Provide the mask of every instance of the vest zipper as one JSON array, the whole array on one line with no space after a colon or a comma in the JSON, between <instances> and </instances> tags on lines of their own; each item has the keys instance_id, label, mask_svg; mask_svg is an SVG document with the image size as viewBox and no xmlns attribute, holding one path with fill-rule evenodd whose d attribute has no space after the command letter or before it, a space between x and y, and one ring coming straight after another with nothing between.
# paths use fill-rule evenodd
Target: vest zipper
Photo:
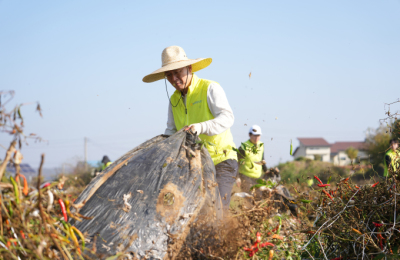
<instances>
[{"instance_id":1,"label":"vest zipper","mask_svg":"<svg viewBox=\"0 0 400 260\"><path fill-rule=\"evenodd\" d=\"M185 106L186 120L186 125L188 126L189 125L188 122L188 115L186 106Z\"/></svg>"},{"instance_id":2,"label":"vest zipper","mask_svg":"<svg viewBox=\"0 0 400 260\"><path fill-rule=\"evenodd\" d=\"M186 122L186 126L189 126L188 121L188 116L186 103L187 101L187 97L188 99L187 94L183 103L185 108L185 112L186 116L185 115Z\"/></svg>"}]
</instances>

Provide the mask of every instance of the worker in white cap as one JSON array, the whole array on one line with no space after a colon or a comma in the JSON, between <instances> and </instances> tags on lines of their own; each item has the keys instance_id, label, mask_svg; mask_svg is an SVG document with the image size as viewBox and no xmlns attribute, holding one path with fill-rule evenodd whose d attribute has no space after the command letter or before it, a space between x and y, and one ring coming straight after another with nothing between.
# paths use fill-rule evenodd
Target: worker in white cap
<instances>
[{"instance_id":1,"label":"worker in white cap","mask_svg":"<svg viewBox=\"0 0 400 260\"><path fill-rule=\"evenodd\" d=\"M253 125L249 131L249 139L240 146L238 154L239 168L239 177L237 181L237 185L241 187L242 191L249 192L251 186L255 184L257 179L261 178L266 171L267 173L267 167L266 163L264 159L264 144L260 140L262 134L261 129L258 125Z\"/></svg>"}]
</instances>

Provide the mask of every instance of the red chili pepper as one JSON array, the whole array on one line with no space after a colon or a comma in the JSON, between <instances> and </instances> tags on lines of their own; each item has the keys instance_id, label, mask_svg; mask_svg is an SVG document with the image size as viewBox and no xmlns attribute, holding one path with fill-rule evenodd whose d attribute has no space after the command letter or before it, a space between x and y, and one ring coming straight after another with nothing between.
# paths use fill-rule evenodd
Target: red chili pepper
<instances>
[{"instance_id":1,"label":"red chili pepper","mask_svg":"<svg viewBox=\"0 0 400 260\"><path fill-rule=\"evenodd\" d=\"M258 250L258 242L257 242L252 246L250 247L252 248L243 248L244 250L250 252L249 255L250 257L254 255Z\"/></svg>"},{"instance_id":2,"label":"red chili pepper","mask_svg":"<svg viewBox=\"0 0 400 260\"><path fill-rule=\"evenodd\" d=\"M352 189L348 183L346 181L346 183L350 190L352 190Z\"/></svg>"},{"instance_id":3,"label":"red chili pepper","mask_svg":"<svg viewBox=\"0 0 400 260\"><path fill-rule=\"evenodd\" d=\"M257 242L260 243L261 241L261 236L260 232L257 232L256 235Z\"/></svg>"},{"instance_id":4,"label":"red chili pepper","mask_svg":"<svg viewBox=\"0 0 400 260\"><path fill-rule=\"evenodd\" d=\"M19 176L21 176L24 180L23 193L26 197L27 196L29 192L29 188L27 180L25 176L21 174L18 174L15 179L16 179L16 180L19 184Z\"/></svg>"},{"instance_id":5,"label":"red chili pepper","mask_svg":"<svg viewBox=\"0 0 400 260\"><path fill-rule=\"evenodd\" d=\"M253 246L251 246L251 250L254 250L258 248L258 242L255 242Z\"/></svg>"},{"instance_id":6,"label":"red chili pepper","mask_svg":"<svg viewBox=\"0 0 400 260\"><path fill-rule=\"evenodd\" d=\"M265 243L260 244L260 246L255 248L249 255L251 257L259 251L259 249L267 246L275 246L274 244L267 242L263 242Z\"/></svg>"},{"instance_id":7,"label":"red chili pepper","mask_svg":"<svg viewBox=\"0 0 400 260\"><path fill-rule=\"evenodd\" d=\"M380 183L378 182L372 185L372 187L374 187L378 185Z\"/></svg>"},{"instance_id":8,"label":"red chili pepper","mask_svg":"<svg viewBox=\"0 0 400 260\"><path fill-rule=\"evenodd\" d=\"M42 188L42 189L47 187L51 185L51 183L47 183L43 185Z\"/></svg>"},{"instance_id":9,"label":"red chili pepper","mask_svg":"<svg viewBox=\"0 0 400 260\"><path fill-rule=\"evenodd\" d=\"M25 235L23 231L21 229L20 232L23 239L25 239Z\"/></svg>"},{"instance_id":10,"label":"red chili pepper","mask_svg":"<svg viewBox=\"0 0 400 260\"><path fill-rule=\"evenodd\" d=\"M330 184L318 184L318 187L325 187L330 186Z\"/></svg>"},{"instance_id":11,"label":"red chili pepper","mask_svg":"<svg viewBox=\"0 0 400 260\"><path fill-rule=\"evenodd\" d=\"M63 201L61 200L63 199L59 199L58 201L60 205L62 213L63 213L64 219L66 221L68 221L68 219L65 205Z\"/></svg>"},{"instance_id":12,"label":"red chili pepper","mask_svg":"<svg viewBox=\"0 0 400 260\"><path fill-rule=\"evenodd\" d=\"M361 188L356 185L354 186L358 189L359 189Z\"/></svg>"},{"instance_id":13,"label":"red chili pepper","mask_svg":"<svg viewBox=\"0 0 400 260\"><path fill-rule=\"evenodd\" d=\"M273 232L274 232L278 230L279 226L279 224L272 230L270 231Z\"/></svg>"},{"instance_id":14,"label":"red chili pepper","mask_svg":"<svg viewBox=\"0 0 400 260\"><path fill-rule=\"evenodd\" d=\"M333 199L331 195L325 190L321 190L330 198L333 202Z\"/></svg>"},{"instance_id":15,"label":"red chili pepper","mask_svg":"<svg viewBox=\"0 0 400 260\"><path fill-rule=\"evenodd\" d=\"M375 226L376 227L380 227L384 225L382 224L373 222L373 223Z\"/></svg>"},{"instance_id":16,"label":"red chili pepper","mask_svg":"<svg viewBox=\"0 0 400 260\"><path fill-rule=\"evenodd\" d=\"M323 182L316 176L314 176L315 179L319 181L322 186L323 184Z\"/></svg>"},{"instance_id":17,"label":"red chili pepper","mask_svg":"<svg viewBox=\"0 0 400 260\"><path fill-rule=\"evenodd\" d=\"M380 234L377 234L378 238L379 238L379 242L381 250L383 250L383 241L384 237Z\"/></svg>"},{"instance_id":18,"label":"red chili pepper","mask_svg":"<svg viewBox=\"0 0 400 260\"><path fill-rule=\"evenodd\" d=\"M341 182L347 182L350 178L351 177L348 177Z\"/></svg>"},{"instance_id":19,"label":"red chili pepper","mask_svg":"<svg viewBox=\"0 0 400 260\"><path fill-rule=\"evenodd\" d=\"M249 257L251 257L258 252L259 249L257 247L256 249L252 251L249 255Z\"/></svg>"},{"instance_id":20,"label":"red chili pepper","mask_svg":"<svg viewBox=\"0 0 400 260\"><path fill-rule=\"evenodd\" d=\"M269 242L265 242L261 244L260 247L261 248L268 246L275 246L275 245Z\"/></svg>"}]
</instances>

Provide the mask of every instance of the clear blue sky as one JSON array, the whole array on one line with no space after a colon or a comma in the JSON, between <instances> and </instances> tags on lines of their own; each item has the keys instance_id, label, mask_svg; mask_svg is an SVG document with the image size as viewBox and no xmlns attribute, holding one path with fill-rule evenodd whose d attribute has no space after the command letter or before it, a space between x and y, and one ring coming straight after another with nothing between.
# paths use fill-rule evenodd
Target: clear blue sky
<instances>
[{"instance_id":1,"label":"clear blue sky","mask_svg":"<svg viewBox=\"0 0 400 260\"><path fill-rule=\"evenodd\" d=\"M384 103L396 100L400 97L400 0L281 1L35 1L0 1L0 89L17 91L12 104L39 100L43 109L43 120L34 111L34 106L23 107L26 120L26 133L34 132L48 140L49 144L36 144L32 142L22 150L26 162L37 168L42 151L47 154L45 167L55 167L83 156L83 138L88 137L88 160L99 160L106 153L113 160L144 141L164 132L166 126L168 101L163 81L147 84L142 82L142 77L160 67L162 50L169 45L178 45L184 48L189 58L212 57L214 62L196 75L219 82L225 91L235 115L235 123L232 129L236 145L247 140L248 128L253 124L261 125L264 134L262 138L266 145L267 163L271 166L281 161L291 160L289 148L291 138L296 148L298 137L324 137L328 142L343 141L363 141L367 127L377 127L379 119L384 116ZM0 143L7 146L11 138L4 134L0 134ZM175 90L169 85L170 94Z\"/></svg>"}]
</instances>

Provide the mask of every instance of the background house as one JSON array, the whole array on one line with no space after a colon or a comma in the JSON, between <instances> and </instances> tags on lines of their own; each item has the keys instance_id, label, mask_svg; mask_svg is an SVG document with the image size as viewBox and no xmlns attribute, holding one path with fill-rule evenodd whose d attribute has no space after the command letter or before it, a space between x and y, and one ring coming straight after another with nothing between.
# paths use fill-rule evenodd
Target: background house
<instances>
[{"instance_id":1,"label":"background house","mask_svg":"<svg viewBox=\"0 0 400 260\"><path fill-rule=\"evenodd\" d=\"M368 155L366 154L364 146L365 146L365 142L335 142L331 147L331 162L335 165L347 165L351 164L351 160L350 159L345 152L348 148L353 147L353 148L358 150L357 160L358 162L358 159L363 160L364 160L368 159Z\"/></svg>"},{"instance_id":2,"label":"background house","mask_svg":"<svg viewBox=\"0 0 400 260\"><path fill-rule=\"evenodd\" d=\"M298 138L300 145L301 146L297 147L293 154L294 158L303 157L308 158L313 160L317 158L315 157L320 157L321 161L330 162L331 158L330 157L330 148L331 146L325 139L321 138Z\"/></svg>"},{"instance_id":3,"label":"background house","mask_svg":"<svg viewBox=\"0 0 400 260\"><path fill-rule=\"evenodd\" d=\"M351 160L347 155L345 151L349 148L352 147L358 150L357 159L363 160L368 158L364 148L365 142L337 142L330 144L323 138L298 138L300 146L296 148L293 154L294 158L305 157L313 160L318 159L325 162L330 162L336 165L340 165L342 166L351 164Z\"/></svg>"}]
</instances>

